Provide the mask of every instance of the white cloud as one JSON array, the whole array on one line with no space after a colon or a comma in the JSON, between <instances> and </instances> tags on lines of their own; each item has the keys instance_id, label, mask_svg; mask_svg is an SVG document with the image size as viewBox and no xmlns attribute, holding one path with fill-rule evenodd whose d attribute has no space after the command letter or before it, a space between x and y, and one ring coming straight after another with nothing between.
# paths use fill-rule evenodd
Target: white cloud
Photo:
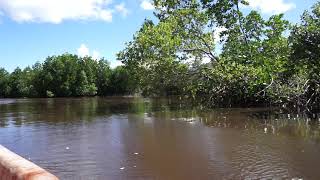
<instances>
[{"instance_id":1,"label":"white cloud","mask_svg":"<svg viewBox=\"0 0 320 180\"><path fill-rule=\"evenodd\" d=\"M100 15L101 20L103 20L107 22L111 22L112 20L112 11L110 10L101 10Z\"/></svg>"},{"instance_id":2,"label":"white cloud","mask_svg":"<svg viewBox=\"0 0 320 180\"><path fill-rule=\"evenodd\" d=\"M0 11L1 11L12 19L18 22L37 22L56 23L60 23L65 20L100 20L110 22L112 21L112 10L107 7L111 4L111 0L0 0Z\"/></svg>"},{"instance_id":3,"label":"white cloud","mask_svg":"<svg viewBox=\"0 0 320 180\"><path fill-rule=\"evenodd\" d=\"M206 64L211 62L212 61L210 57L206 56L204 56L202 60L202 64Z\"/></svg>"},{"instance_id":4,"label":"white cloud","mask_svg":"<svg viewBox=\"0 0 320 180\"><path fill-rule=\"evenodd\" d=\"M79 56L82 57L89 56L89 50L85 44L81 44L77 51Z\"/></svg>"},{"instance_id":5,"label":"white cloud","mask_svg":"<svg viewBox=\"0 0 320 180\"><path fill-rule=\"evenodd\" d=\"M140 5L141 8L145 10L153 10L154 9L154 5L149 1L151 0L143 0Z\"/></svg>"},{"instance_id":6,"label":"white cloud","mask_svg":"<svg viewBox=\"0 0 320 180\"><path fill-rule=\"evenodd\" d=\"M214 39L215 43L219 43L220 39L221 40L220 36L221 32L228 30L224 27L217 27L216 29L215 27L214 35Z\"/></svg>"},{"instance_id":7,"label":"white cloud","mask_svg":"<svg viewBox=\"0 0 320 180\"><path fill-rule=\"evenodd\" d=\"M110 62L110 67L112 68L116 68L117 66L121 66L124 64L120 61L116 60Z\"/></svg>"},{"instance_id":8,"label":"white cloud","mask_svg":"<svg viewBox=\"0 0 320 180\"><path fill-rule=\"evenodd\" d=\"M122 4L119 4L115 6L115 10L121 14L122 14L123 17L125 17L129 14L129 10L125 7L125 3L120 3Z\"/></svg>"},{"instance_id":9,"label":"white cloud","mask_svg":"<svg viewBox=\"0 0 320 180\"><path fill-rule=\"evenodd\" d=\"M101 55L99 51L95 50L92 51L92 54L91 54L89 49L85 44L81 44L79 48L78 47L77 52L78 56L83 57L90 56L95 60L99 60L101 57Z\"/></svg>"},{"instance_id":10,"label":"white cloud","mask_svg":"<svg viewBox=\"0 0 320 180\"><path fill-rule=\"evenodd\" d=\"M208 55L204 55L201 57L197 57L193 55L189 54L186 56L186 60L185 58L184 63L191 65L196 62L198 62L202 64L210 63L211 61L210 57L206 56Z\"/></svg>"},{"instance_id":11,"label":"white cloud","mask_svg":"<svg viewBox=\"0 0 320 180\"><path fill-rule=\"evenodd\" d=\"M263 13L274 14L284 13L290 10L295 8L296 6L294 3L284 2L284 0L248 0L249 4L250 7L254 9L259 10Z\"/></svg>"},{"instance_id":12,"label":"white cloud","mask_svg":"<svg viewBox=\"0 0 320 180\"><path fill-rule=\"evenodd\" d=\"M100 58L100 52L96 51L98 50L93 50L92 54L92 58L96 60L99 60Z\"/></svg>"}]
</instances>

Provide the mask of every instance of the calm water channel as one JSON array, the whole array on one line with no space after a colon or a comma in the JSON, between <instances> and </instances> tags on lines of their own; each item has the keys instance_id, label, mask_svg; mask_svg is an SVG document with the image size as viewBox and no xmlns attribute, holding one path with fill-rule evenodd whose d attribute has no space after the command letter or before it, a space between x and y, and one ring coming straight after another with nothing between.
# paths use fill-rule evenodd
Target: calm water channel
<instances>
[{"instance_id":1,"label":"calm water channel","mask_svg":"<svg viewBox=\"0 0 320 180\"><path fill-rule=\"evenodd\" d=\"M187 103L165 99L119 98L77 98L72 99L11 99L0 100L0 143L15 152L48 170L62 179L162 179L166 180L177 179L192 179L196 180L217 179L291 179L295 178L310 179L320 179L320 131L319 120L310 120L302 115L282 113L278 110L257 108L253 109L218 109L210 111L201 111L190 108Z\"/></svg>"}]
</instances>

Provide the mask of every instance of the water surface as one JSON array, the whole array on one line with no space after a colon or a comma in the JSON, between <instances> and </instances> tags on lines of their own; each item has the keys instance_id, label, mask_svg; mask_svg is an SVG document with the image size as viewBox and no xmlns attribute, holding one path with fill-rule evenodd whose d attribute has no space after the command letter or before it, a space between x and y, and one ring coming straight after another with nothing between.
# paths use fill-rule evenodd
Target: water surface
<instances>
[{"instance_id":1,"label":"water surface","mask_svg":"<svg viewBox=\"0 0 320 180\"><path fill-rule=\"evenodd\" d=\"M318 120L311 120L301 115L284 113L278 110L268 108L200 110L189 107L187 103L169 99L115 98L33 99L10 99L0 100L0 143L15 152L48 170L62 179L178 179L291 179L295 178L310 179L320 179L319 165L320 161L320 128Z\"/></svg>"}]
</instances>

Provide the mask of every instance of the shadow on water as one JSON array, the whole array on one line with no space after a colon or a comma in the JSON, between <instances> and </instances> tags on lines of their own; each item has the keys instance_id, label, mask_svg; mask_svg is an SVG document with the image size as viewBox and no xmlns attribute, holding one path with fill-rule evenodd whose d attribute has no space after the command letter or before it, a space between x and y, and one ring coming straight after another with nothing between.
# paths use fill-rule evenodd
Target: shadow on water
<instances>
[{"instance_id":1,"label":"shadow on water","mask_svg":"<svg viewBox=\"0 0 320 180\"><path fill-rule=\"evenodd\" d=\"M312 139L320 142L320 118L311 120L309 115L305 114L288 114L283 112L279 109L269 108L243 108L206 110L201 111L197 108L192 107L188 102L184 102L177 99L157 98L151 99L135 98L115 97L109 98L105 98L84 98L30 99L10 99L0 100L0 127L15 126L21 126L31 124L35 125L50 124L87 123L98 119L102 117L106 118L116 114L133 114L138 117L142 118L146 116L152 116L167 120L175 120L184 121L188 123L192 123L199 122L209 127L224 128L231 128L253 130L260 131L277 135L286 134L292 136Z\"/></svg>"}]
</instances>

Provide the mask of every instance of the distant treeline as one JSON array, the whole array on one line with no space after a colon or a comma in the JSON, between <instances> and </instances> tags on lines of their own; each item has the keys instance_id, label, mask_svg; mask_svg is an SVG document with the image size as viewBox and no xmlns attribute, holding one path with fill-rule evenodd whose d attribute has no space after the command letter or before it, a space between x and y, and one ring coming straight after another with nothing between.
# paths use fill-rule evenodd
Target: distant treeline
<instances>
[{"instance_id":1,"label":"distant treeline","mask_svg":"<svg viewBox=\"0 0 320 180\"><path fill-rule=\"evenodd\" d=\"M93 96L98 95L102 96L109 95L122 95L131 94L132 89L131 88L128 72L124 68L120 66L114 69L111 69L108 62L103 59L97 61L89 57L80 58L77 55L67 54L49 57L42 63L37 63L31 67L28 67L24 69L16 68L12 73L8 73L4 68L0 69L0 97L10 97L14 98L19 97L59 97L82 96Z\"/></svg>"},{"instance_id":2,"label":"distant treeline","mask_svg":"<svg viewBox=\"0 0 320 180\"><path fill-rule=\"evenodd\" d=\"M150 20L146 20L123 50L118 53L117 58L125 65L111 70L106 60L95 61L89 57L81 58L74 55L66 54L59 56L48 57L44 63L37 63L31 68L17 69L9 75L3 68L0 72L0 97L49 97L72 96L86 96L140 93L145 96L158 96L175 95L191 99L200 104L208 107L221 106L225 107L236 106L247 106L261 104L274 104L298 106L313 108L320 108L320 2L316 3L310 11L306 11L302 14L300 23L294 25L285 20L283 14L273 15L264 20L258 11L243 13L240 7L249 5L245 0L199 0L195 1L185 0L174 1L162 0L154 0L156 23ZM219 43L219 48L215 45Z\"/></svg>"}]
</instances>

